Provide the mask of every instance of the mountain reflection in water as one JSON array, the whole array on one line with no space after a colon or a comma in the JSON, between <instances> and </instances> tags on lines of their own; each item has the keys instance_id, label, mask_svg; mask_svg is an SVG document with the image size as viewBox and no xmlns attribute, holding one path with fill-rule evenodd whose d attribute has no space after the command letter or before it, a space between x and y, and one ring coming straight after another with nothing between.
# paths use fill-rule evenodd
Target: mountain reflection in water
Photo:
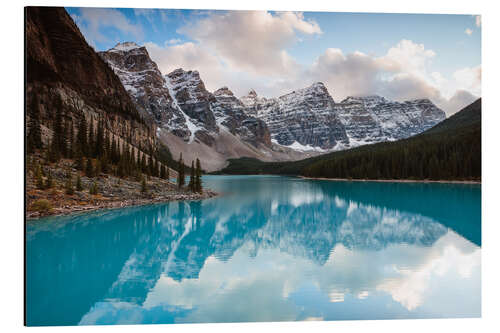
<instances>
[{"instance_id":1,"label":"mountain reflection in water","mask_svg":"<svg viewBox=\"0 0 500 333\"><path fill-rule=\"evenodd\" d=\"M76 216L50 218L27 222L27 325L52 325L258 321L464 317L480 317L481 188L477 185L316 181L274 176L206 176L204 185L222 193L221 197L197 202L180 202L97 212Z\"/></svg>"}]
</instances>

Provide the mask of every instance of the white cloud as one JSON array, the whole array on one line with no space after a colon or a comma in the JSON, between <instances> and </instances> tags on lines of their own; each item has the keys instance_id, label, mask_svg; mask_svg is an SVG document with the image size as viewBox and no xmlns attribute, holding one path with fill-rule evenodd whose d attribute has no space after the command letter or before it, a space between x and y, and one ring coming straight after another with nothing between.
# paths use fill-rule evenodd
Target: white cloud
<instances>
[{"instance_id":1,"label":"white cloud","mask_svg":"<svg viewBox=\"0 0 500 333\"><path fill-rule=\"evenodd\" d=\"M444 110L448 110L450 114L454 113L461 110L461 109L475 101L478 97L465 90L457 90L455 94L449 99L441 102L440 107Z\"/></svg>"},{"instance_id":2,"label":"white cloud","mask_svg":"<svg viewBox=\"0 0 500 333\"><path fill-rule=\"evenodd\" d=\"M472 35L473 31L469 28L466 28L465 30L465 34L470 35L468 36Z\"/></svg>"},{"instance_id":3,"label":"white cloud","mask_svg":"<svg viewBox=\"0 0 500 333\"><path fill-rule=\"evenodd\" d=\"M434 51L425 48L424 44L417 44L410 40L403 39L395 46L390 48L385 56L381 60L386 63L387 69L404 72L421 78L425 77L426 73L426 69L431 59L436 55Z\"/></svg>"},{"instance_id":4,"label":"white cloud","mask_svg":"<svg viewBox=\"0 0 500 333\"><path fill-rule=\"evenodd\" d=\"M178 68L182 68L186 70L197 70L209 91L213 91L223 86L228 85L233 87L230 83L237 84L238 80L230 79L237 74L232 73L223 65L218 57L196 43L190 42L179 44L171 44L169 40L163 47L151 42L144 43L151 57L157 64L160 70L163 74L167 74Z\"/></svg>"},{"instance_id":5,"label":"white cloud","mask_svg":"<svg viewBox=\"0 0 500 333\"><path fill-rule=\"evenodd\" d=\"M478 270L480 266L481 250L468 248L462 249L458 248L454 243L458 237L453 233L449 233L434 244L435 252L432 257L420 267L410 269L406 268L402 269L395 268L400 275L398 278L385 281L376 288L388 292L394 300L400 303L410 311L414 310L419 307L424 303L426 297L436 287L431 283L439 279L444 280L446 275L450 275L464 280L470 278L473 272Z\"/></svg>"},{"instance_id":6,"label":"white cloud","mask_svg":"<svg viewBox=\"0 0 500 333\"><path fill-rule=\"evenodd\" d=\"M164 74L181 67L187 70L198 70L208 90L213 91L223 86L228 86L238 96L245 94L253 87L260 96L275 97L306 86L319 81L325 84L333 98L338 101L348 96L377 94L399 101L418 98L429 98L449 114L456 112L460 103L480 95L480 75L476 69L470 68L460 70L450 77L430 69L436 53L423 44L404 39L388 49L387 53L379 57L362 53L358 51L346 54L338 48L328 48L310 65L301 65L288 53L287 49L304 38L321 35L323 31L316 22L305 19L303 13L287 12L280 12L273 14L263 11L233 11L222 13L213 11L176 31L195 41L183 43L176 39L169 40L162 46L146 42L150 54Z\"/></svg>"},{"instance_id":7,"label":"white cloud","mask_svg":"<svg viewBox=\"0 0 500 333\"><path fill-rule=\"evenodd\" d=\"M184 34L197 41L204 47L212 50L229 66L239 70L244 70L253 73L269 75L283 75L293 71L298 65L285 49L298 41L298 34L313 35L321 34L322 32L318 24L313 21L306 21L302 13L282 12L275 15L264 11L232 11L225 13L212 13L208 17L201 19L194 23L181 28L178 32Z\"/></svg>"},{"instance_id":8,"label":"white cloud","mask_svg":"<svg viewBox=\"0 0 500 333\"><path fill-rule=\"evenodd\" d=\"M450 78L446 77L439 72L430 70L432 59L436 57L436 53L432 50L426 49L424 45L407 40L402 40L396 46L389 48L388 52L382 57L373 57L360 52L345 54L339 49L329 48L321 55L317 59L304 75L294 78L296 84L309 84L315 81L324 82L335 101L350 96L376 94L395 100L401 101L419 98L429 98L449 115L456 112L476 99L481 93L481 66L457 70Z\"/></svg>"},{"instance_id":9,"label":"white cloud","mask_svg":"<svg viewBox=\"0 0 500 333\"><path fill-rule=\"evenodd\" d=\"M91 45L95 45L95 42L109 42L110 38L106 36L101 32L101 28L108 27L112 27L118 29L123 33L138 40L142 40L144 34L141 25L132 24L123 13L116 9L98 8L84 8L80 8L80 15L74 15L73 18L87 40Z\"/></svg>"},{"instance_id":10,"label":"white cloud","mask_svg":"<svg viewBox=\"0 0 500 333\"><path fill-rule=\"evenodd\" d=\"M481 66L474 67L466 67L458 70L453 73L453 77L457 85L457 89L467 90L474 94L479 95L481 94Z\"/></svg>"},{"instance_id":11,"label":"white cloud","mask_svg":"<svg viewBox=\"0 0 500 333\"><path fill-rule=\"evenodd\" d=\"M177 39L171 39L165 42L166 45L172 45L181 43L183 41L180 39L175 38Z\"/></svg>"}]
</instances>

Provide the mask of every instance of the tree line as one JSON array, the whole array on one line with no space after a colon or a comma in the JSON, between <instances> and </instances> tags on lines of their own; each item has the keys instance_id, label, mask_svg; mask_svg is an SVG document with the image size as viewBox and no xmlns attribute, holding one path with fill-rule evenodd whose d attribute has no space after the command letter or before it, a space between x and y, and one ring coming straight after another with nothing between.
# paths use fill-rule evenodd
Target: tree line
<instances>
[{"instance_id":1,"label":"tree line","mask_svg":"<svg viewBox=\"0 0 500 333\"><path fill-rule=\"evenodd\" d=\"M88 178L94 178L102 173L114 175L121 178L130 177L145 184L145 177L156 177L169 180L171 175L164 157L172 158L168 149L162 145L158 148L150 144L146 149L149 154L143 153L144 147L134 147L106 129L104 118L94 119L92 116L89 122L82 113L78 123L74 124L72 118L65 116L60 98L54 99L55 116L52 122L52 134L48 144L44 145L42 139L42 130L38 100L35 94L31 100L28 110L29 120L27 125L26 150L29 155L37 151L45 153L45 160L52 163L56 163L62 158L73 159L75 169L82 171ZM197 158L195 168L193 161L191 169L192 176L190 180L189 189L194 192L202 192L201 177L201 167L200 162ZM181 154L179 161L175 161L178 172L177 186L181 189L185 184L185 167Z\"/></svg>"}]
</instances>

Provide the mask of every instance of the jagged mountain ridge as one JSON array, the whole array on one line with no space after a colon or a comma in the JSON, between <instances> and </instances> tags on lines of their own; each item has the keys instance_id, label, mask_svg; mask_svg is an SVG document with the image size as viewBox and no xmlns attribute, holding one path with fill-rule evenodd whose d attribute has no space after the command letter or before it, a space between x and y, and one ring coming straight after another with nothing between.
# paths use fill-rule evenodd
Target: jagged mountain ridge
<instances>
[{"instance_id":1,"label":"jagged mountain ridge","mask_svg":"<svg viewBox=\"0 0 500 333\"><path fill-rule=\"evenodd\" d=\"M233 92L226 87L223 87L214 92L215 101L212 105L212 109L219 125L226 127L231 133L238 135L248 142L255 146L261 143L267 146L271 146L270 133L266 124L264 121L252 116L249 116L246 112L244 104L240 100L234 96Z\"/></svg>"},{"instance_id":2,"label":"jagged mountain ridge","mask_svg":"<svg viewBox=\"0 0 500 333\"><path fill-rule=\"evenodd\" d=\"M129 146L137 153L137 147L147 147L156 145L155 125L144 121L123 85L121 81L88 44L73 20L62 7L27 7L25 12L26 26L26 96L27 114L28 116L35 100L40 112L42 135L42 140L47 144L50 138L57 109L62 110L65 122L74 128L83 117L89 123L101 119L105 124L106 132L121 144Z\"/></svg>"},{"instance_id":3,"label":"jagged mountain ridge","mask_svg":"<svg viewBox=\"0 0 500 333\"><path fill-rule=\"evenodd\" d=\"M349 97L336 104L323 83L317 82L310 86L276 98L260 98L253 89L245 96L241 97L241 101L245 104L248 112L263 120L268 124L273 139L280 145L289 146L297 144L302 147L319 148L326 150L342 150L366 144L387 141L393 141L413 136L430 128L445 119L445 112L436 107L429 99L420 99L402 102L391 101L379 96Z\"/></svg>"},{"instance_id":4,"label":"jagged mountain ridge","mask_svg":"<svg viewBox=\"0 0 500 333\"><path fill-rule=\"evenodd\" d=\"M219 131L220 123L228 127L230 132L239 136L242 140L255 144L261 143L270 145L269 136L266 125L258 120L232 108L227 109L228 101L222 95L216 96L207 90L197 71L186 71L182 69L177 69L165 75L160 72L155 62L151 60L146 48L131 42L118 43L114 48L98 53L110 66L120 79L124 86L143 115L147 118L155 120L159 127L173 133L188 143L192 143L196 139L209 146L213 146ZM217 109L217 120L213 108Z\"/></svg>"},{"instance_id":5,"label":"jagged mountain ridge","mask_svg":"<svg viewBox=\"0 0 500 333\"><path fill-rule=\"evenodd\" d=\"M165 75L161 73L145 48L130 42L126 42L100 54L110 65L122 81L125 87L138 107L155 120L165 140L178 141L179 151L192 149L195 143L210 156L210 152L221 155L217 165L229 158L248 156L270 161L289 160L291 152L296 152L294 157L301 158L327 151L342 150L366 144L403 139L424 131L445 119L445 113L427 99L399 102L391 101L379 96L349 97L338 103L334 101L324 84L319 82L276 98L260 98L253 89L245 96L237 99L228 87L221 88L212 93L208 91L198 71L187 71L179 68ZM239 148L224 149L230 140L236 140ZM173 138L165 138L170 133L182 141ZM229 134L224 140L219 137Z\"/></svg>"},{"instance_id":6,"label":"jagged mountain ridge","mask_svg":"<svg viewBox=\"0 0 500 333\"><path fill-rule=\"evenodd\" d=\"M123 85L139 110L142 116L148 119L155 121L159 127L167 127L178 136L184 138L189 138L191 134L185 117L180 109L176 106L173 98L169 90L165 79L155 63L151 61L147 49L132 42L126 42L124 43L119 43L111 49L105 52L99 52L100 57L107 62L120 79Z\"/></svg>"},{"instance_id":7,"label":"jagged mountain ridge","mask_svg":"<svg viewBox=\"0 0 500 333\"><path fill-rule=\"evenodd\" d=\"M289 148L273 145L270 139L270 132L265 122L245 112L244 106L232 93L228 88L212 93L207 90L198 72L177 69L165 75L160 72L157 66L151 59L145 48L131 42L117 44L114 48L99 54L109 65L118 76L137 107L147 119L152 119L158 127L157 134L158 139L167 145L176 157L182 152L185 160L190 161L197 158L201 158L205 170L212 171L220 169L227 163L227 159L249 156L265 160L295 160L309 155Z\"/></svg>"}]
</instances>

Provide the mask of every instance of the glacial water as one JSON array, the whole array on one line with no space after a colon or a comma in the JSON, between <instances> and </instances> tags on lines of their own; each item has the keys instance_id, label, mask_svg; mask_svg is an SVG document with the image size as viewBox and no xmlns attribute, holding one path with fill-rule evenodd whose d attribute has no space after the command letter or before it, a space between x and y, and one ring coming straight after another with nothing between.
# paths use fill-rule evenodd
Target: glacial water
<instances>
[{"instance_id":1,"label":"glacial water","mask_svg":"<svg viewBox=\"0 0 500 333\"><path fill-rule=\"evenodd\" d=\"M66 325L227 322L477 317L481 316L481 185L318 181L276 176L205 176L204 185L222 193L219 197L202 201L168 203L28 221L26 233L26 317L28 326Z\"/></svg>"}]
</instances>

